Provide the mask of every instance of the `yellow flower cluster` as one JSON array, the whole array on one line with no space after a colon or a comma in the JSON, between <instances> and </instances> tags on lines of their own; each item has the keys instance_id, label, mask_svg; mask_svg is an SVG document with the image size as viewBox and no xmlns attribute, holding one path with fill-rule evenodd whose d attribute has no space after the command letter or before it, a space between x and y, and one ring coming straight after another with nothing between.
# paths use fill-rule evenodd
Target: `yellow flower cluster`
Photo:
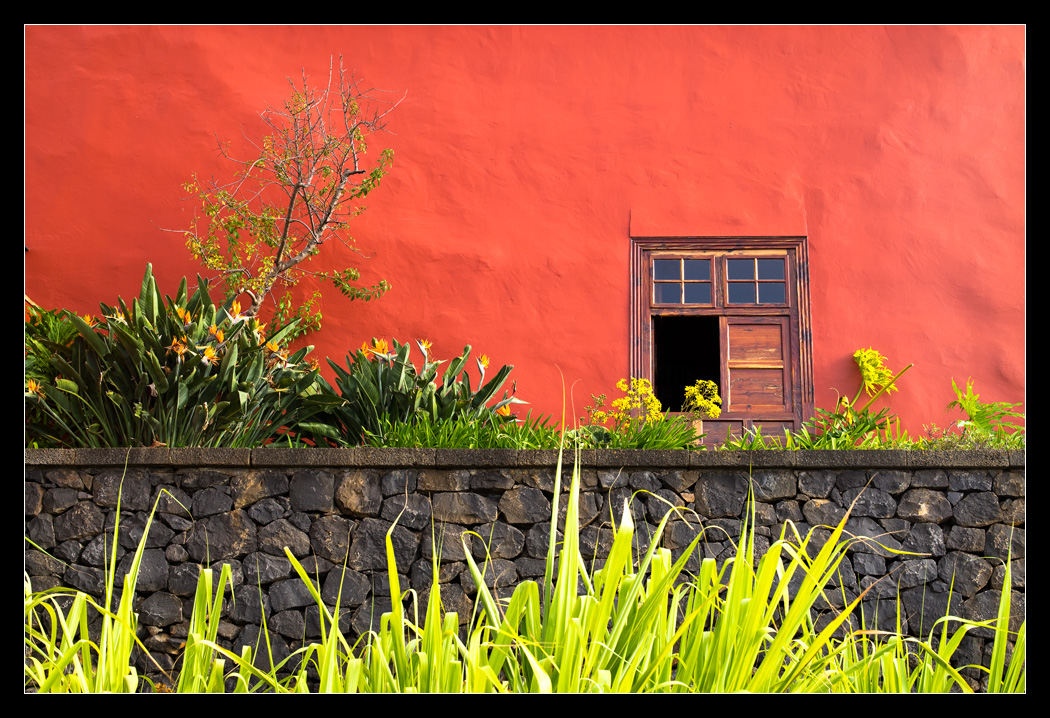
<instances>
[{"instance_id":1,"label":"yellow flower cluster","mask_svg":"<svg viewBox=\"0 0 1050 718\"><path fill-rule=\"evenodd\" d=\"M885 364L886 358L877 351L870 347L866 350L859 349L854 353L854 358L862 374L863 387L869 396L873 396L876 392L880 390L893 378L894 374ZM892 385L887 389L887 393L898 390L898 386Z\"/></svg>"},{"instance_id":2,"label":"yellow flower cluster","mask_svg":"<svg viewBox=\"0 0 1050 718\"><path fill-rule=\"evenodd\" d=\"M616 384L616 388L626 393L624 397L614 400L608 411L604 409L607 397L605 394L597 395L591 394L595 406L584 407L588 415L585 423L595 426L603 425L611 419L613 423L613 430L619 430L639 421L645 424L654 424L663 420L664 416L660 402L655 396L649 380L632 378L629 384L627 379L622 379Z\"/></svg>"},{"instance_id":3,"label":"yellow flower cluster","mask_svg":"<svg viewBox=\"0 0 1050 718\"><path fill-rule=\"evenodd\" d=\"M650 380L632 378L629 386L626 379L621 379L615 386L620 390L626 392L626 396L613 401L610 416L614 421L618 425L628 422L635 416L639 416L647 424L654 424L664 419L660 401L654 396Z\"/></svg>"},{"instance_id":4,"label":"yellow flower cluster","mask_svg":"<svg viewBox=\"0 0 1050 718\"><path fill-rule=\"evenodd\" d=\"M718 393L718 388L715 382L707 380L698 380L694 385L685 387L685 402L682 410L692 413L695 419L709 418L714 419L720 417L722 400Z\"/></svg>"}]
</instances>

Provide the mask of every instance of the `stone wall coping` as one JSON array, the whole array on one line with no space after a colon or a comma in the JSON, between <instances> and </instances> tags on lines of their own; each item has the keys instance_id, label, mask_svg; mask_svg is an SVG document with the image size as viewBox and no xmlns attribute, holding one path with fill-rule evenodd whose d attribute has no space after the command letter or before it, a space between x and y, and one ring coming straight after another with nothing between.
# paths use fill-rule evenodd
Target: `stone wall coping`
<instances>
[{"instance_id":1,"label":"stone wall coping","mask_svg":"<svg viewBox=\"0 0 1050 718\"><path fill-rule=\"evenodd\" d=\"M309 466L425 468L504 468L552 466L557 463L558 451L548 450L390 448L359 447L351 448L292 448L266 447L253 449L235 448L139 448L25 449L24 461L27 466L205 466L260 467ZM1025 467L1025 451L981 450L952 452L893 450L785 451L773 450L750 451L620 450L583 450L581 454L581 466L593 468L624 467L683 468L709 468L728 467L821 469L826 468L954 468L1001 469ZM564 451L562 463L571 465L575 459L572 451Z\"/></svg>"}]
</instances>

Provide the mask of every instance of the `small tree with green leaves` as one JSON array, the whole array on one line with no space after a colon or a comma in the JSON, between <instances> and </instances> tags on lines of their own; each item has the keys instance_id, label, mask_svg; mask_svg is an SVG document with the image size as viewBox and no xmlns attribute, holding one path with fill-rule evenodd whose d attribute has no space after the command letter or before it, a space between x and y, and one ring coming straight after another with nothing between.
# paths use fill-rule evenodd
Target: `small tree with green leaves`
<instances>
[{"instance_id":1,"label":"small tree with green leaves","mask_svg":"<svg viewBox=\"0 0 1050 718\"><path fill-rule=\"evenodd\" d=\"M354 239L347 234L350 219L366 209L360 202L377 187L391 165L394 151L385 149L372 159L366 158L368 136L385 129L388 115L400 101L385 101L380 90L365 87L343 69L341 62L337 73L333 64L325 89L310 88L305 73L301 85L289 80L293 90L283 109L270 108L260 114L267 127L256 157L244 161L230 156L228 144L219 143L222 155L239 166L233 182L204 181L195 175L184 187L201 202L202 214L185 234L190 252L208 270L216 273L228 300L246 293L252 301L244 314L256 317L270 298L274 304L273 324L280 326L298 317L300 334L320 327L319 290L306 300L292 294L292 288L307 275L329 282L348 298L368 301L380 297L390 286L384 279L370 286L359 284L360 272L354 267L333 271L310 271L305 265L332 240L361 255Z\"/></svg>"}]
</instances>

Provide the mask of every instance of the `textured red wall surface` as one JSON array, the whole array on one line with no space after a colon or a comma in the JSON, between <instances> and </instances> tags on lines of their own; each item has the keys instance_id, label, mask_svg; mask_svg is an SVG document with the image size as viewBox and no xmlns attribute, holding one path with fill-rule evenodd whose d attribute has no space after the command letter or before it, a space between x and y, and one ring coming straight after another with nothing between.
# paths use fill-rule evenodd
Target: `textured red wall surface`
<instances>
[{"instance_id":1,"label":"textured red wall surface","mask_svg":"<svg viewBox=\"0 0 1050 718\"><path fill-rule=\"evenodd\" d=\"M197 209L180 187L193 173L229 177L231 169L216 152L216 135L241 150L261 134L258 111L285 100L289 75L324 83L333 54L371 85L405 95L385 135L372 139L371 149L394 148L395 164L351 232L370 259L358 261L367 281L386 277L394 288L377 303L349 303L329 289L323 330L311 338L317 356L340 357L367 337L430 338L439 356L451 357L468 342L498 365L512 362L519 395L541 412L560 413L563 376L574 387L577 417L593 392L607 392L628 371L629 237L648 235L806 235L809 241L816 406L833 406L837 389L852 396L859 384L852 353L870 344L889 357L892 369L916 362L891 402L908 430L949 422L950 378L974 377L983 399L1022 401L1025 389L1025 28L584 27L290 27L28 27L25 41L25 291L36 303L88 312L136 293L146 262L152 262L163 292L174 292L180 277L197 273L180 235ZM344 266L359 259L336 251L317 266Z\"/></svg>"}]
</instances>

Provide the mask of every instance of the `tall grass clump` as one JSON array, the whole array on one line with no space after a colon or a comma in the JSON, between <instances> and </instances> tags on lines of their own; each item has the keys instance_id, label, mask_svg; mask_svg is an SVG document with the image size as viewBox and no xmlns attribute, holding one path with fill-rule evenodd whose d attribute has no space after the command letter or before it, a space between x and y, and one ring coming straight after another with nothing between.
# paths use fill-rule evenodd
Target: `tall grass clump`
<instances>
[{"instance_id":1,"label":"tall grass clump","mask_svg":"<svg viewBox=\"0 0 1050 718\"><path fill-rule=\"evenodd\" d=\"M366 444L379 447L411 447L478 449L496 448L520 450L557 449L560 441L559 428L546 416L531 417L531 413L520 419L507 420L497 414L478 419L461 415L446 420L434 419L424 414L417 414L411 422L393 421L384 417L380 433L367 436Z\"/></svg>"},{"instance_id":2,"label":"tall grass clump","mask_svg":"<svg viewBox=\"0 0 1050 718\"><path fill-rule=\"evenodd\" d=\"M136 636L137 616L133 610L136 583L153 517L151 513L123 584L117 606L113 605L117 561L116 544L120 502L119 493L113 544L109 551L105 573L103 603L99 603L81 591L56 590L33 593L28 574L24 580L24 648L25 689L37 692L74 693L134 693L142 687L142 680L132 662L132 652L138 640ZM94 613L101 614L101 626L95 638L88 627Z\"/></svg>"},{"instance_id":3,"label":"tall grass clump","mask_svg":"<svg viewBox=\"0 0 1050 718\"><path fill-rule=\"evenodd\" d=\"M579 466L577 462L571 478L563 543L555 571L555 545L552 537L543 586L528 581L518 586L503 610L480 581L480 570L468 556L488 622L481 626L479 661L503 677L504 687L510 691L573 692L786 691L796 689L827 660L831 636L859 602L859 598L822 630L816 630L811 609L845 554L846 543L841 540L845 519L834 529L830 538L809 557L812 532L796 546L781 537L756 561L752 514L742 527L737 555L718 567L714 559L703 559L698 576L683 575L685 565L703 537L702 531L675 562L667 549L657 547L672 513L665 514L641 559L635 565L631 548L635 527L626 504L609 556L602 567L589 575L578 551ZM801 587L789 595L788 586L796 572L802 576ZM555 482L555 497L560 496L560 471Z\"/></svg>"},{"instance_id":4,"label":"tall grass clump","mask_svg":"<svg viewBox=\"0 0 1050 718\"><path fill-rule=\"evenodd\" d=\"M742 524L735 554L720 565L706 557L694 575L684 569L705 535L702 529L676 561L659 540L678 508L666 513L640 556L632 548L636 528L626 502L605 563L589 569L579 551L579 458L569 477L562 476L560 451L551 517L551 535L543 580L521 582L507 599L496 596L483 581L487 567L476 562L465 544L466 561L477 586L476 616L462 633L458 614L443 610L441 585L434 579L425 601L414 590L402 591L391 539L396 520L386 535L387 569L393 603L373 629L354 642L340 630L340 610L326 607L317 584L289 551L285 553L319 607L322 637L268 670L255 667L255 655L264 645L235 654L216 643L217 629L228 567L215 582L211 571L202 571L176 689L180 692L696 692L970 692L974 689L950 662L963 639L976 625L995 629L990 668L974 667L986 675L988 692L1025 691L1025 626L1013 637L1009 631L1009 563L997 620L979 623L946 616L925 641L897 632L869 631L859 610L864 592L828 620L818 620L816 606L829 598L829 581L838 572L850 542L844 529L849 511L822 543L815 528L802 537L789 523L764 553L756 546L753 502ZM127 691L150 686L129 665L136 621L131 606L141 545L117 610L111 613L112 565L108 579L102 638L96 645L88 635L85 605L92 601L77 593L65 614L51 595L26 593L26 687L41 691ZM563 540L556 539L564 479L569 483ZM1012 658L1006 656L1009 639L1015 640ZM433 558L433 576L438 576L438 558Z\"/></svg>"}]
</instances>

